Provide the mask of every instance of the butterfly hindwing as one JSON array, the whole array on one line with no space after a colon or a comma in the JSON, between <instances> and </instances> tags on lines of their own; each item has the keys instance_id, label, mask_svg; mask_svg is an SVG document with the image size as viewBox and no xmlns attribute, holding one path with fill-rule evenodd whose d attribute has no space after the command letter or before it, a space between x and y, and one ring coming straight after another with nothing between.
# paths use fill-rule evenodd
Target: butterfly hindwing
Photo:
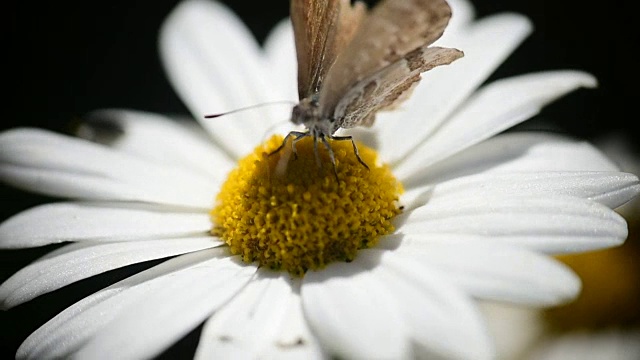
<instances>
[{"instance_id":1,"label":"butterfly hindwing","mask_svg":"<svg viewBox=\"0 0 640 360\"><path fill-rule=\"evenodd\" d=\"M353 38L346 47L339 55L328 72L319 95L320 109L322 116L333 116L337 111L338 104L347 93L364 79L373 76L379 71L403 58L410 52L431 44L441 36L451 16L451 9L445 0L382 0L369 14L358 28Z\"/></svg>"},{"instance_id":2,"label":"butterfly hindwing","mask_svg":"<svg viewBox=\"0 0 640 360\"><path fill-rule=\"evenodd\" d=\"M340 100L333 115L339 127L348 128L359 126L368 126L372 124L375 118L375 113L381 110L392 108L407 98L413 88L420 80L420 74L437 66L448 64L463 56L462 52L456 49L424 46L409 53L404 57L370 76L363 79L353 86Z\"/></svg>"}]
</instances>

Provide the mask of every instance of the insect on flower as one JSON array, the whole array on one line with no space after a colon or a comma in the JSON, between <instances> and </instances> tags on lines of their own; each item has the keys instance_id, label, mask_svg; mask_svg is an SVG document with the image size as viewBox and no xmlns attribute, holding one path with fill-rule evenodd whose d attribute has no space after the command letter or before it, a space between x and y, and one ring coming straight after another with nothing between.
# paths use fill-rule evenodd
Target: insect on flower
<instances>
[{"instance_id":1,"label":"insect on flower","mask_svg":"<svg viewBox=\"0 0 640 360\"><path fill-rule=\"evenodd\" d=\"M463 56L462 52L456 49L430 46L443 34L451 16L451 9L445 0L383 0L369 11L363 2L357 1L353 4L348 0L292 0L290 6L290 13L294 31L298 68L298 93L300 101L292 110L291 120L295 125L305 125L307 132L292 131L285 138L281 146L271 154L280 151L292 137L292 150L295 155L295 143L306 137L313 137L315 154L319 165L318 142L322 142L327 150L335 170L336 164L334 154L328 140L348 140L352 142L355 154L361 164L369 168L360 157L353 137L333 135L341 128L352 128L358 126L372 126L377 111L394 108L408 97L421 78L420 74L440 65L446 65Z\"/></svg>"}]
</instances>

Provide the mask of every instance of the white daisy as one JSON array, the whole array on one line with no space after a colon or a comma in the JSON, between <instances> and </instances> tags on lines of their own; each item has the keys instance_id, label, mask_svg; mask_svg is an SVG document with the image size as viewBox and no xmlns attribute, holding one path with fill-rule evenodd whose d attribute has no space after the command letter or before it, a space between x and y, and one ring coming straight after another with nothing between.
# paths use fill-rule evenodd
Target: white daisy
<instances>
[{"instance_id":1,"label":"white daisy","mask_svg":"<svg viewBox=\"0 0 640 360\"><path fill-rule=\"evenodd\" d=\"M5 310L84 278L127 265L172 256L168 261L105 288L67 308L28 337L18 351L17 357L146 358L156 356L204 321L196 357L247 358L402 358L440 356L447 358L492 358L493 348L473 299L488 299L542 307L574 299L580 288L579 278L547 254L579 252L622 244L627 235L626 221L613 210L640 192L638 177L621 172L595 148L583 142L542 133L496 134L535 115L542 106L577 88L596 86L594 77L578 71L559 71L530 74L479 86L531 31L530 22L518 14L500 14L476 21L469 3L451 0L454 16L440 44L465 50L465 57L452 65L429 72L403 109L379 116L376 126L361 136L378 154L363 147L373 171L365 172L350 152L338 148L339 187L331 172L299 171L299 176L312 184L307 189L277 181L263 188L247 186L249 169L259 185L275 177L259 175L271 158L262 158L264 138L276 124L288 117L288 110L271 107L201 123L211 138L183 124L159 115L123 110L105 110L92 114L84 131L100 138L105 123L124 131L107 146L36 129L13 129L0 134L0 177L10 185L74 201L46 204L16 215L0 225L0 244L5 248L22 248L72 241L14 274L0 286L0 299ZM180 4L166 20L160 38L161 53L169 78L198 121L204 114L274 100L295 99L295 59L290 25L281 23L261 50L242 23L225 6L204 0L189 0ZM316 235L323 219L333 225L324 227L326 251L354 261L324 264L323 249L295 252L315 244L300 243L302 234ZM397 187L391 173L403 184L402 214L393 217ZM291 159L286 171L304 169L305 154L302 143L298 160ZM281 249L269 240L285 236L299 242ZM345 248L353 242L372 246L354 253ZM229 250L240 251L245 259L259 259L265 266L246 262ZM243 208L231 208L237 198L247 198ZM212 220L224 239L210 235ZM316 212L323 212L312 224L294 218L311 219ZM250 247L235 242L248 233ZM391 231L392 224L396 230L374 241L378 233ZM236 165L243 170L225 180ZM271 271L269 265L291 271ZM302 277L296 272L310 268Z\"/></svg>"}]
</instances>

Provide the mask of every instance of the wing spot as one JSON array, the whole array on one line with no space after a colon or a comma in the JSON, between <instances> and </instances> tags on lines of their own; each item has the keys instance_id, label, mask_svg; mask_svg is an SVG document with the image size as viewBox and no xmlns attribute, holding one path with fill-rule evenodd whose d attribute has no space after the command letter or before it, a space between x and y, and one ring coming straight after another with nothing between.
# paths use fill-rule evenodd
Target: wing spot
<instances>
[{"instance_id":1,"label":"wing spot","mask_svg":"<svg viewBox=\"0 0 640 360\"><path fill-rule=\"evenodd\" d=\"M422 49L420 48L419 48L413 51L412 51L406 55L405 59L410 70L410 72L413 72L423 67L425 63L425 61L423 57L424 53Z\"/></svg>"}]
</instances>

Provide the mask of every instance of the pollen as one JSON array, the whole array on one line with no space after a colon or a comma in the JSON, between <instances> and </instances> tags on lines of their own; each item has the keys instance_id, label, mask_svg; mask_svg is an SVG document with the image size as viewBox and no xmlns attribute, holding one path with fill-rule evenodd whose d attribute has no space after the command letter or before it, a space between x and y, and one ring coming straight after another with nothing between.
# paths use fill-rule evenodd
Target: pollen
<instances>
[{"instance_id":1,"label":"pollen","mask_svg":"<svg viewBox=\"0 0 640 360\"><path fill-rule=\"evenodd\" d=\"M329 142L335 154L335 172L327 151L321 146L319 150L319 164L314 153L313 138L307 137L296 143L296 154L292 150L291 143L286 144L280 151L273 153L282 143L283 137L274 136L255 149L253 153L240 160L237 167L231 171L218 196L211 217L214 225L212 233L225 241L233 254L240 255L246 263L256 262L261 266L288 272L295 276L301 276L308 270L317 270L334 261L350 261L355 258L358 250L375 246L381 236L393 232L392 220L400 211L398 200L403 188L392 174L388 166L377 163L377 153L363 145L358 146L361 158L368 165L368 169L358 162L350 141L334 141Z\"/></svg>"}]
</instances>

